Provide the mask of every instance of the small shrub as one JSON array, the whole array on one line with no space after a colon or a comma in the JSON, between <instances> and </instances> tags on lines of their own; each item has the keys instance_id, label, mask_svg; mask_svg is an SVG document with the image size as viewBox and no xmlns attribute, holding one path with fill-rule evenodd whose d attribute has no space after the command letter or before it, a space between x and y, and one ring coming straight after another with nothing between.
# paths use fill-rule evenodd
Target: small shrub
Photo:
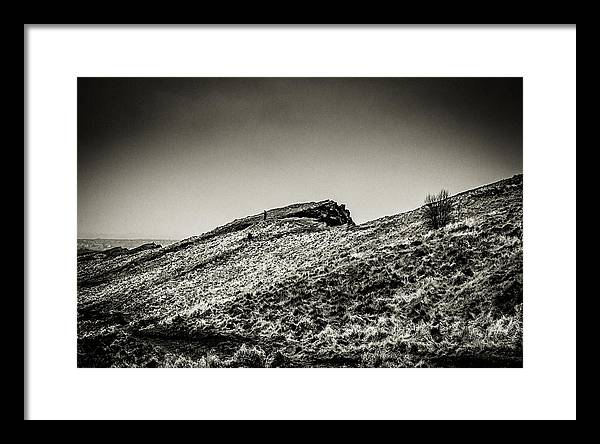
<instances>
[{"instance_id":1,"label":"small shrub","mask_svg":"<svg viewBox=\"0 0 600 444\"><path fill-rule=\"evenodd\" d=\"M363 367L372 368L377 368L385 366L386 362L391 358L386 351L378 350L374 350L376 351L363 353L361 357L361 363Z\"/></svg>"},{"instance_id":2,"label":"small shrub","mask_svg":"<svg viewBox=\"0 0 600 444\"><path fill-rule=\"evenodd\" d=\"M260 368L264 368L266 365L266 357L265 352L261 349L257 347L250 347L245 344L243 344L238 351L234 354L232 361L232 366L235 367Z\"/></svg>"},{"instance_id":3,"label":"small shrub","mask_svg":"<svg viewBox=\"0 0 600 444\"><path fill-rule=\"evenodd\" d=\"M466 275L461 271L459 271L453 276L451 281L453 285L461 285L467 281L468 280Z\"/></svg>"},{"instance_id":4,"label":"small shrub","mask_svg":"<svg viewBox=\"0 0 600 444\"><path fill-rule=\"evenodd\" d=\"M425 199L425 205L423 213L423 219L426 226L430 229L438 229L445 226L453 220L454 206L450 198L447 190L443 189L439 193L434 195L428 194Z\"/></svg>"},{"instance_id":5,"label":"small shrub","mask_svg":"<svg viewBox=\"0 0 600 444\"><path fill-rule=\"evenodd\" d=\"M221 360L218 355L217 355L212 352L208 352L205 357L204 360L204 364L206 368L219 368L223 366Z\"/></svg>"},{"instance_id":6,"label":"small shrub","mask_svg":"<svg viewBox=\"0 0 600 444\"><path fill-rule=\"evenodd\" d=\"M290 362L289 358L280 351L276 351L271 358L269 362L269 367L274 368L279 368L288 367L290 363Z\"/></svg>"}]
</instances>

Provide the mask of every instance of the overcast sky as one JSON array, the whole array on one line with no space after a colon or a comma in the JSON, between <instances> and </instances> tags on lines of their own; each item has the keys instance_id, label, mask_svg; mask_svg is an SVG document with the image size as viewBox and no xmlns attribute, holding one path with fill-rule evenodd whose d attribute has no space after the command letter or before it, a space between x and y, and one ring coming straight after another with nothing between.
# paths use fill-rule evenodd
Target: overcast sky
<instances>
[{"instance_id":1,"label":"overcast sky","mask_svg":"<svg viewBox=\"0 0 600 444\"><path fill-rule=\"evenodd\" d=\"M78 237L96 237L178 239L200 234L239 217L292 203L330 199L346 204L357 224L420 206L426 194L446 187L452 194L522 172L522 78L79 78L78 83Z\"/></svg>"}]
</instances>

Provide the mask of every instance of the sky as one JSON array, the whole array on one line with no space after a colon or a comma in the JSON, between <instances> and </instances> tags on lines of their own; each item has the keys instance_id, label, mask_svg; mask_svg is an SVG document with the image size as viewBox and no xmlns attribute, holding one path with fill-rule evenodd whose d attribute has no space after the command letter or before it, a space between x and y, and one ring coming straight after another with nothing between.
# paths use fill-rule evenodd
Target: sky
<instances>
[{"instance_id":1,"label":"sky","mask_svg":"<svg viewBox=\"0 0 600 444\"><path fill-rule=\"evenodd\" d=\"M522 78L78 78L78 238L182 239L205 232L238 218L294 203L330 199L346 204L356 224L420 207L426 194L445 188L453 194L522 172Z\"/></svg>"}]
</instances>

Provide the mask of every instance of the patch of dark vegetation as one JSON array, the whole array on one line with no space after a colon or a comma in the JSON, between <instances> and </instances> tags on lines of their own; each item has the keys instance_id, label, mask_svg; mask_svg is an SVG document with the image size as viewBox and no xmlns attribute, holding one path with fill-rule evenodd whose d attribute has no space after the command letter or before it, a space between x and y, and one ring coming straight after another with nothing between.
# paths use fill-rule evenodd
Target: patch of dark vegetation
<instances>
[{"instance_id":1,"label":"patch of dark vegetation","mask_svg":"<svg viewBox=\"0 0 600 444\"><path fill-rule=\"evenodd\" d=\"M514 280L510 275L505 282L504 280L498 292L494 293L493 302L495 310L501 314L512 314L516 306L523 303L523 288L521 279L517 276Z\"/></svg>"},{"instance_id":2,"label":"patch of dark vegetation","mask_svg":"<svg viewBox=\"0 0 600 444\"><path fill-rule=\"evenodd\" d=\"M453 368L523 368L523 358L522 354L518 355L514 354L494 352L481 352L479 353L472 353L450 354L442 356L437 356L428 358L428 362L434 367Z\"/></svg>"},{"instance_id":3,"label":"patch of dark vegetation","mask_svg":"<svg viewBox=\"0 0 600 444\"><path fill-rule=\"evenodd\" d=\"M117 335L115 332L109 335L98 335L88 338L78 338L77 343L77 365L79 368L84 367L105 368L112 367L115 362L118 358L112 345Z\"/></svg>"},{"instance_id":4,"label":"patch of dark vegetation","mask_svg":"<svg viewBox=\"0 0 600 444\"><path fill-rule=\"evenodd\" d=\"M209 346L216 346L223 343L232 344L238 344L251 342L251 339L237 334L231 334L221 333L210 329L190 331L180 322L175 321L170 325L159 325L132 331L132 335L139 338L175 341L186 341L192 343L202 343Z\"/></svg>"},{"instance_id":5,"label":"patch of dark vegetation","mask_svg":"<svg viewBox=\"0 0 600 444\"><path fill-rule=\"evenodd\" d=\"M276 351L270 359L269 361L269 365L267 365L271 368L282 368L289 367L291 366L291 362L288 356L287 356L283 353L280 351Z\"/></svg>"},{"instance_id":6,"label":"patch of dark vegetation","mask_svg":"<svg viewBox=\"0 0 600 444\"><path fill-rule=\"evenodd\" d=\"M99 322L108 325L124 325L130 322L133 316L118 310L111 306L111 304L106 301L100 301L98 302L92 303L78 307L78 311L77 313L79 322Z\"/></svg>"}]
</instances>

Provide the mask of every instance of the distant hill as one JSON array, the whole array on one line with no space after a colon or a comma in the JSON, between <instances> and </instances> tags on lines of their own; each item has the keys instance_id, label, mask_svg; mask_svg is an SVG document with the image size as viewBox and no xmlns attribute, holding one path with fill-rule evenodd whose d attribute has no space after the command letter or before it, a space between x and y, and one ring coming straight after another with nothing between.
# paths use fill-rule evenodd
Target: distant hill
<instances>
[{"instance_id":1,"label":"distant hill","mask_svg":"<svg viewBox=\"0 0 600 444\"><path fill-rule=\"evenodd\" d=\"M522 174L451 197L458 209L455 222L432 232L422 224L422 208L355 226L345 206L329 201L299 204L273 210L239 219L205 234L160 247L149 246L138 251L122 251L117 254L81 254L78 259L78 367L136 366L153 367L265 367L522 367L522 238Z\"/></svg>"},{"instance_id":2,"label":"distant hill","mask_svg":"<svg viewBox=\"0 0 600 444\"><path fill-rule=\"evenodd\" d=\"M77 246L78 250L96 250L94 251L105 250L117 247L125 248L129 249L138 247L144 244L154 243L163 246L177 242L177 240L167 239L121 239L93 238L87 239L81 238L83 239L77 239Z\"/></svg>"}]
</instances>

